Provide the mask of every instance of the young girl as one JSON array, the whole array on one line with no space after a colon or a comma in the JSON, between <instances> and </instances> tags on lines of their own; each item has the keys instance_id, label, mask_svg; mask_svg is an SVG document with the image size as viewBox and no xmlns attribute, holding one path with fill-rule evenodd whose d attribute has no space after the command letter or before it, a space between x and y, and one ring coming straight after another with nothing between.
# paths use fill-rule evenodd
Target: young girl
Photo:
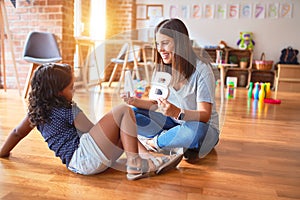
<instances>
[{"instance_id":1,"label":"young girl","mask_svg":"<svg viewBox=\"0 0 300 200\"><path fill-rule=\"evenodd\" d=\"M132 110L126 105L120 105L115 107L108 113L95 125L91 122L77 105L72 100L74 91L73 87L74 83L74 79L72 70L70 66L65 64L43 64L35 72L31 82L31 91L29 95L29 100L28 113L22 121L10 134L0 150L0 157L8 157L12 149L35 127L40 131L48 146L62 161L66 165L69 170L80 174L89 175L103 172L109 167L120 157L124 149L127 159L127 180L134 180L149 176L150 171L157 174L174 167L180 162L181 157L178 155L155 157L149 154L147 155L148 159L144 159L139 155L136 125L134 114Z\"/></svg>"}]
</instances>

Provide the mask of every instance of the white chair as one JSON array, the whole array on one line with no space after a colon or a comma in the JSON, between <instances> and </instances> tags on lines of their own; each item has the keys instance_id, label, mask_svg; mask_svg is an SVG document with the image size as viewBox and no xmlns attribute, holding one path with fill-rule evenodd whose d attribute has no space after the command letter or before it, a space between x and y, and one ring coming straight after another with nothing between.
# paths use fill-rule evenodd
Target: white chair
<instances>
[{"instance_id":1,"label":"white chair","mask_svg":"<svg viewBox=\"0 0 300 200\"><path fill-rule=\"evenodd\" d=\"M139 63L138 61L138 66L143 66L145 70L145 74L148 86L149 84L150 86L151 78L150 80L151 75L150 72L152 72L154 67L154 50L155 50L152 45L148 44L143 44L142 49L142 59ZM150 67L150 71L149 69Z\"/></svg>"},{"instance_id":2,"label":"white chair","mask_svg":"<svg viewBox=\"0 0 300 200\"><path fill-rule=\"evenodd\" d=\"M24 98L28 97L27 96L30 85L30 81L34 71L39 65L46 63L52 63L57 62L62 60L61 54L54 34L53 33L45 32L39 32L33 31L28 34L25 44L23 52L23 59L28 62L32 63L32 67L31 65L26 81L24 88L23 95Z\"/></svg>"},{"instance_id":3,"label":"white chair","mask_svg":"<svg viewBox=\"0 0 300 200\"><path fill-rule=\"evenodd\" d=\"M138 70L138 64L137 64L140 59L140 46L138 45L134 45L131 43L125 43L122 47L116 58L112 58L111 61L111 62L115 64L109 80L108 85L110 87L113 80L115 80L116 76L116 73L118 69L119 64L122 64L122 68L121 75L119 79L119 84L123 81L125 73L127 66L128 63L133 63L134 65L133 70L134 68L133 77L132 75L133 78L136 72L136 75L139 80L140 78L140 76Z\"/></svg>"}]
</instances>

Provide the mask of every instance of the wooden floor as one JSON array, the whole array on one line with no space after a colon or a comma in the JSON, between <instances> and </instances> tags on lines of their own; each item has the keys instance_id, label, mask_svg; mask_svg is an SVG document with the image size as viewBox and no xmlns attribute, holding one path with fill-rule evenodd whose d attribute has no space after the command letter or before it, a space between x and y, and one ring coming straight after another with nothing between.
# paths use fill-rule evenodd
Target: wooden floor
<instances>
[{"instance_id":1,"label":"wooden floor","mask_svg":"<svg viewBox=\"0 0 300 200\"><path fill-rule=\"evenodd\" d=\"M107 199L111 200L116 199L156 199L173 199L187 200L198 199L213 200L236 199L247 200L300 199L300 94L279 92L277 97L283 101L280 105L272 104L260 104L252 100L247 100L247 91L243 89L237 89L234 99L228 99L222 104L218 101L221 114L222 131L219 144L212 153L195 164L190 164L184 161L175 169L164 174L136 181L128 181L124 172L111 169L101 174L92 176L84 176L75 174L67 170L48 148L38 132L33 132L14 149L9 159L0 159L0 199ZM90 92L78 90L75 95L75 100L90 117L94 122L113 106L121 102L115 90L104 87L102 90L92 88ZM19 95L17 91L11 90L6 91L0 90L0 146L10 131L22 118L26 110L26 104Z\"/></svg>"}]
</instances>

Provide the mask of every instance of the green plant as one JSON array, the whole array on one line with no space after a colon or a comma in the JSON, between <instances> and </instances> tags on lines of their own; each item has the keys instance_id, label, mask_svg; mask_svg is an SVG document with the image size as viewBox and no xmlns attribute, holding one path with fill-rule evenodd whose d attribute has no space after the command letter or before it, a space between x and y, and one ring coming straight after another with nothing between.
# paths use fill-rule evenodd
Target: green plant
<instances>
[{"instance_id":1,"label":"green plant","mask_svg":"<svg viewBox=\"0 0 300 200\"><path fill-rule=\"evenodd\" d=\"M249 58L247 57L242 57L241 59L240 57L240 62L248 62Z\"/></svg>"},{"instance_id":2,"label":"green plant","mask_svg":"<svg viewBox=\"0 0 300 200\"><path fill-rule=\"evenodd\" d=\"M237 56L233 55L231 56L229 56L229 63L232 64L237 64L238 63L238 59Z\"/></svg>"},{"instance_id":3,"label":"green plant","mask_svg":"<svg viewBox=\"0 0 300 200\"><path fill-rule=\"evenodd\" d=\"M240 63L239 64L240 68L244 69L247 68L249 58L247 57L241 57L240 59Z\"/></svg>"}]
</instances>

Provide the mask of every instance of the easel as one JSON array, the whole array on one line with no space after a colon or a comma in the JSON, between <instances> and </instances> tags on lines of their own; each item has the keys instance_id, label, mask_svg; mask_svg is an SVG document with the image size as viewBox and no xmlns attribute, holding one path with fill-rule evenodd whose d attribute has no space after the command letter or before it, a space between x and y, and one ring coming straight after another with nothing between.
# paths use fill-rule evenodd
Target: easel
<instances>
[{"instance_id":1,"label":"easel","mask_svg":"<svg viewBox=\"0 0 300 200\"><path fill-rule=\"evenodd\" d=\"M11 36L8 24L7 15L4 0L0 0L0 26L1 50L1 64L3 67L3 86L5 93L7 88L6 81L6 73L5 54L5 45L4 47L6 37L7 37L9 45L10 50L11 52L11 56L13 63L15 71L16 81L17 79L17 85L19 92L19 93L21 97L21 93L19 80L18 73L16 65L14 52L13 49L13 44L11 38ZM6 35L5 33L6 31Z\"/></svg>"},{"instance_id":2,"label":"easel","mask_svg":"<svg viewBox=\"0 0 300 200\"><path fill-rule=\"evenodd\" d=\"M76 44L78 48L79 64L81 68L82 66L82 77L84 86L88 92L88 90L89 87L95 85L100 84L102 83L89 83L88 77L90 60L89 56L93 53L95 61L96 68L98 77L98 80L100 80L100 74L98 66L96 54L95 41L87 37L82 36L80 37L75 37ZM82 47L87 47L86 59L85 57L85 60L83 54L82 50Z\"/></svg>"}]
</instances>

